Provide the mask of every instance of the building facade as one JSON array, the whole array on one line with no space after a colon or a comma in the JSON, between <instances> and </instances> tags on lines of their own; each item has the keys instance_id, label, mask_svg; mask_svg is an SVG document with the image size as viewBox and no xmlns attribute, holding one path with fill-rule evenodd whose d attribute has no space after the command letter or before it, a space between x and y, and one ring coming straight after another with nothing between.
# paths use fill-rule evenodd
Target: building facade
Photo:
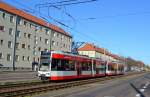
<instances>
[{"instance_id":1,"label":"building facade","mask_svg":"<svg viewBox=\"0 0 150 97\"><path fill-rule=\"evenodd\" d=\"M111 53L106 49L95 46L94 44L86 43L84 46L78 49L78 53L81 55L86 55L90 57L99 58L106 61L115 62L119 61L119 57L118 56Z\"/></svg>"},{"instance_id":2,"label":"building facade","mask_svg":"<svg viewBox=\"0 0 150 97\"><path fill-rule=\"evenodd\" d=\"M36 69L38 62L39 64L40 58L40 52L46 50L56 50L68 52L71 52L72 36L66 32L62 29L54 25L48 23L43 20L36 17L23 11L9 5L1 1L0 2L0 68L11 70L15 69L18 70L27 70Z\"/></svg>"}]
</instances>

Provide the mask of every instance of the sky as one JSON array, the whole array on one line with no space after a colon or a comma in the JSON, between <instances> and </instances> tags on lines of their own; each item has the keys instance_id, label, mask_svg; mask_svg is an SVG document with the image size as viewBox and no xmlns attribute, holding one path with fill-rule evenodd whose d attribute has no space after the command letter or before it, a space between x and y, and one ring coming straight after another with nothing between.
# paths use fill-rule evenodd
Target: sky
<instances>
[{"instance_id":1,"label":"sky","mask_svg":"<svg viewBox=\"0 0 150 97\"><path fill-rule=\"evenodd\" d=\"M123 56L127 57L131 57L137 60L140 60L146 63L146 64L150 64L150 44L149 46L150 41L149 36L150 38L150 0L98 0L93 2L80 4L71 5L63 6L51 7L47 7L41 8L37 7L37 4L54 3L54 2L65 1L63 0L2 0L16 7L31 13L32 14L42 18L53 24L57 25L61 27L66 31L70 33L73 37L74 41L79 42L89 42L99 46L100 47L106 48L113 53ZM59 21L70 27L66 27L61 24L53 20L55 20ZM78 1L88 1L86 0L75 0Z\"/></svg>"}]
</instances>

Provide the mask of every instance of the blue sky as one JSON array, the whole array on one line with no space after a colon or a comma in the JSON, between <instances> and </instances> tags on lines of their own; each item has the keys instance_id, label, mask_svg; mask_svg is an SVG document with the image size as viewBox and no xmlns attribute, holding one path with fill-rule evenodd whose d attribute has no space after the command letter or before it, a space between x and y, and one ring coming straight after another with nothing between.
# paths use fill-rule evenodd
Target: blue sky
<instances>
[{"instance_id":1,"label":"blue sky","mask_svg":"<svg viewBox=\"0 0 150 97\"><path fill-rule=\"evenodd\" d=\"M61 26L63 25L58 24L55 22L50 18L46 17L49 21L50 22L62 27L64 29L72 34L75 41L81 41L95 43L95 44L108 49L109 50L113 53L125 56L129 56L135 58L135 59L144 61L146 64L150 64L150 44L149 46L150 41L149 37L150 37L150 0L98 0L98 1L90 3L74 5L66 6L61 6L59 10L55 8L43 8L40 9L43 14L47 15L48 12L52 17L70 26L72 29ZM40 3L51 2L62 1L60 0L4 0L4 1L17 7L23 9L29 10L29 7L35 10L36 10L35 5ZM65 14L64 12L66 12L70 14L75 19L72 19ZM38 16L40 16L41 15L37 12L38 13L32 13Z\"/></svg>"}]
</instances>

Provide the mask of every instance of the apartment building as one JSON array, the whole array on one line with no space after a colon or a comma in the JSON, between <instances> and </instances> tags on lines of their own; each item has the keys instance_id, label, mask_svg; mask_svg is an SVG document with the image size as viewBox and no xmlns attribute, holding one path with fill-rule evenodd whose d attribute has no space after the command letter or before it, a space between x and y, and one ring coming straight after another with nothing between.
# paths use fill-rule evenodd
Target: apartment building
<instances>
[{"instance_id":1,"label":"apartment building","mask_svg":"<svg viewBox=\"0 0 150 97\"><path fill-rule=\"evenodd\" d=\"M50 24L43 20L30 14L16 8L12 6L1 1L0 2L0 68L4 68L10 70L16 69L17 70L21 70L25 69L27 70L36 69L38 64L40 60L40 52L44 50L56 50L68 52L71 52L72 36L59 27L52 24Z\"/></svg>"}]
</instances>

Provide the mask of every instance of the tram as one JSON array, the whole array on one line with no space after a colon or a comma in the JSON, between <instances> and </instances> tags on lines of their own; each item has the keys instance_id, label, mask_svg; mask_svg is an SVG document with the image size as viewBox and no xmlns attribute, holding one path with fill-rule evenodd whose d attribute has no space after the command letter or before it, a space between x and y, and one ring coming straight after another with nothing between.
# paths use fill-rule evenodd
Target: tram
<instances>
[{"instance_id":1,"label":"tram","mask_svg":"<svg viewBox=\"0 0 150 97\"><path fill-rule=\"evenodd\" d=\"M118 73L112 71L113 69L113 64L108 63L107 62L100 59L92 58L85 56L77 55L69 53L57 51L42 51L41 53L40 64L38 74L39 78L41 78L41 80L65 80L78 79L85 78L100 77L108 75L114 75ZM106 65L108 64L108 66Z\"/></svg>"}]
</instances>

